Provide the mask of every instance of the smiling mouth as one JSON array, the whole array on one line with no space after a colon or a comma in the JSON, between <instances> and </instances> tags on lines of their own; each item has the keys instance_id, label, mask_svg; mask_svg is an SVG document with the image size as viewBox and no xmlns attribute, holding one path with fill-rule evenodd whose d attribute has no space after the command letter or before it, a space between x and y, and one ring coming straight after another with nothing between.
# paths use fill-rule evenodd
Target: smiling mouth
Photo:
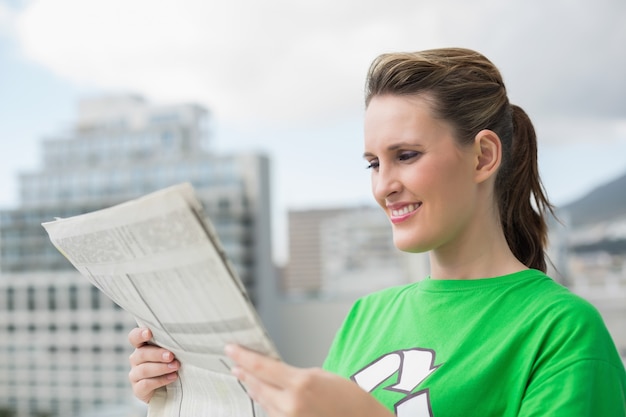
<instances>
[{"instance_id":1,"label":"smiling mouth","mask_svg":"<svg viewBox=\"0 0 626 417\"><path fill-rule=\"evenodd\" d=\"M403 216L412 212L418 209L421 205L421 203L416 203L414 204L409 204L399 209L395 210L391 210L391 213L393 217L398 217Z\"/></svg>"}]
</instances>

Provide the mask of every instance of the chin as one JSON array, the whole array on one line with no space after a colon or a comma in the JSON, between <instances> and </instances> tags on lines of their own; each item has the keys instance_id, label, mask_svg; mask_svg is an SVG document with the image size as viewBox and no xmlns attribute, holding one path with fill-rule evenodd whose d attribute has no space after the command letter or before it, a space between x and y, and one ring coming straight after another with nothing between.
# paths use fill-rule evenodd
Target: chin
<instances>
[{"instance_id":1,"label":"chin","mask_svg":"<svg viewBox=\"0 0 626 417\"><path fill-rule=\"evenodd\" d=\"M404 252L411 253L423 253L428 251L432 248L427 243L421 240L416 239L415 236L411 236L411 238L402 238L398 236L394 235L394 244L396 248Z\"/></svg>"}]
</instances>

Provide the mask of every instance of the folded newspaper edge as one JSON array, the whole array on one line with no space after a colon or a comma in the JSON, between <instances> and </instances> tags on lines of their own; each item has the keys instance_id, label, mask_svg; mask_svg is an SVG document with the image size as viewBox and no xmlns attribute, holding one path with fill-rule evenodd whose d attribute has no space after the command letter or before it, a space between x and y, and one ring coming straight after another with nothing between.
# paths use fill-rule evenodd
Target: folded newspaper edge
<instances>
[{"instance_id":1,"label":"folded newspaper edge","mask_svg":"<svg viewBox=\"0 0 626 417\"><path fill-rule=\"evenodd\" d=\"M171 417L203 415L210 409L212 415L261 415L262 411L247 396L244 388L230 373L231 364L222 351L226 343L236 343L278 358L278 353L252 304L243 284L225 251L210 220L204 215L202 206L190 183L181 183L111 207L67 218L62 218L42 224L54 245L74 266L86 278L117 304L132 315L140 326L151 328L153 335L153 343L172 351L181 362L178 381L157 392L150 403L149 417Z\"/></svg>"}]
</instances>

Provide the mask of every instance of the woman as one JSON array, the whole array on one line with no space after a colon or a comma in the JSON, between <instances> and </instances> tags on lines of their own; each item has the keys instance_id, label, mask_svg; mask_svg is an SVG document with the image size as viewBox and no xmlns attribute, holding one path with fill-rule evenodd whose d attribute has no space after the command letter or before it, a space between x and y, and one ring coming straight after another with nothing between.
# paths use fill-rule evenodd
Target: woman
<instances>
[{"instance_id":1,"label":"woman","mask_svg":"<svg viewBox=\"0 0 626 417\"><path fill-rule=\"evenodd\" d=\"M237 346L228 346L226 352L237 365L233 372L270 416L611 416L625 416L626 375L622 361L596 309L547 277L544 251L547 239L546 215L552 211L538 176L536 138L531 122L522 109L509 103L500 73L487 58L471 50L451 48L408 53L382 55L374 61L368 73L365 122L365 158L371 171L373 195L392 222L394 242L401 251L430 253L431 275L422 282L388 289L362 298L355 304L333 342L323 370L295 368ZM136 396L147 402L155 389L175 380L178 363L170 352L142 345L150 336L149 330L134 329L128 337L136 349L131 358L130 378Z\"/></svg>"}]
</instances>

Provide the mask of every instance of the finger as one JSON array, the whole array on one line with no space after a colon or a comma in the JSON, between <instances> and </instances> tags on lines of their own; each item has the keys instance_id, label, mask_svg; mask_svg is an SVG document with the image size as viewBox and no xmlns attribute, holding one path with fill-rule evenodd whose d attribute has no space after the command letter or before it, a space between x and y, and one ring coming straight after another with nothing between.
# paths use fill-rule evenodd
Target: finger
<instances>
[{"instance_id":1,"label":"finger","mask_svg":"<svg viewBox=\"0 0 626 417\"><path fill-rule=\"evenodd\" d=\"M148 362L164 363L168 363L172 362L175 358L173 353L165 349L156 346L148 345L143 345L135 349L129 357L129 361L132 367L140 364Z\"/></svg>"},{"instance_id":2,"label":"finger","mask_svg":"<svg viewBox=\"0 0 626 417\"><path fill-rule=\"evenodd\" d=\"M171 383L177 379L179 375L175 372L173 372L168 374L153 378L141 379L137 381L131 381L131 385L135 396L142 401L148 403L154 394L155 390Z\"/></svg>"},{"instance_id":3,"label":"finger","mask_svg":"<svg viewBox=\"0 0 626 417\"><path fill-rule=\"evenodd\" d=\"M239 379L244 384L248 396L260 405L268 413L273 416L281 414L280 405L285 403L286 398L282 398L281 394L282 390L275 386L266 383L239 367L235 367L232 371L233 375Z\"/></svg>"},{"instance_id":4,"label":"finger","mask_svg":"<svg viewBox=\"0 0 626 417\"><path fill-rule=\"evenodd\" d=\"M162 363L151 363L153 362L143 363L132 367L128 374L130 383L136 383L142 380L145 380L162 377L177 372L180 367L180 363L178 361L174 361L166 364Z\"/></svg>"},{"instance_id":5,"label":"finger","mask_svg":"<svg viewBox=\"0 0 626 417\"><path fill-rule=\"evenodd\" d=\"M130 331L128 335L128 339L132 346L136 348L148 342L152 338L152 334L150 330L146 328L135 328Z\"/></svg>"},{"instance_id":6,"label":"finger","mask_svg":"<svg viewBox=\"0 0 626 417\"><path fill-rule=\"evenodd\" d=\"M266 383L280 388L288 386L292 371L291 367L276 359L272 358L242 347L238 345L227 345L225 349L226 354L244 371L248 374L252 375Z\"/></svg>"}]
</instances>

